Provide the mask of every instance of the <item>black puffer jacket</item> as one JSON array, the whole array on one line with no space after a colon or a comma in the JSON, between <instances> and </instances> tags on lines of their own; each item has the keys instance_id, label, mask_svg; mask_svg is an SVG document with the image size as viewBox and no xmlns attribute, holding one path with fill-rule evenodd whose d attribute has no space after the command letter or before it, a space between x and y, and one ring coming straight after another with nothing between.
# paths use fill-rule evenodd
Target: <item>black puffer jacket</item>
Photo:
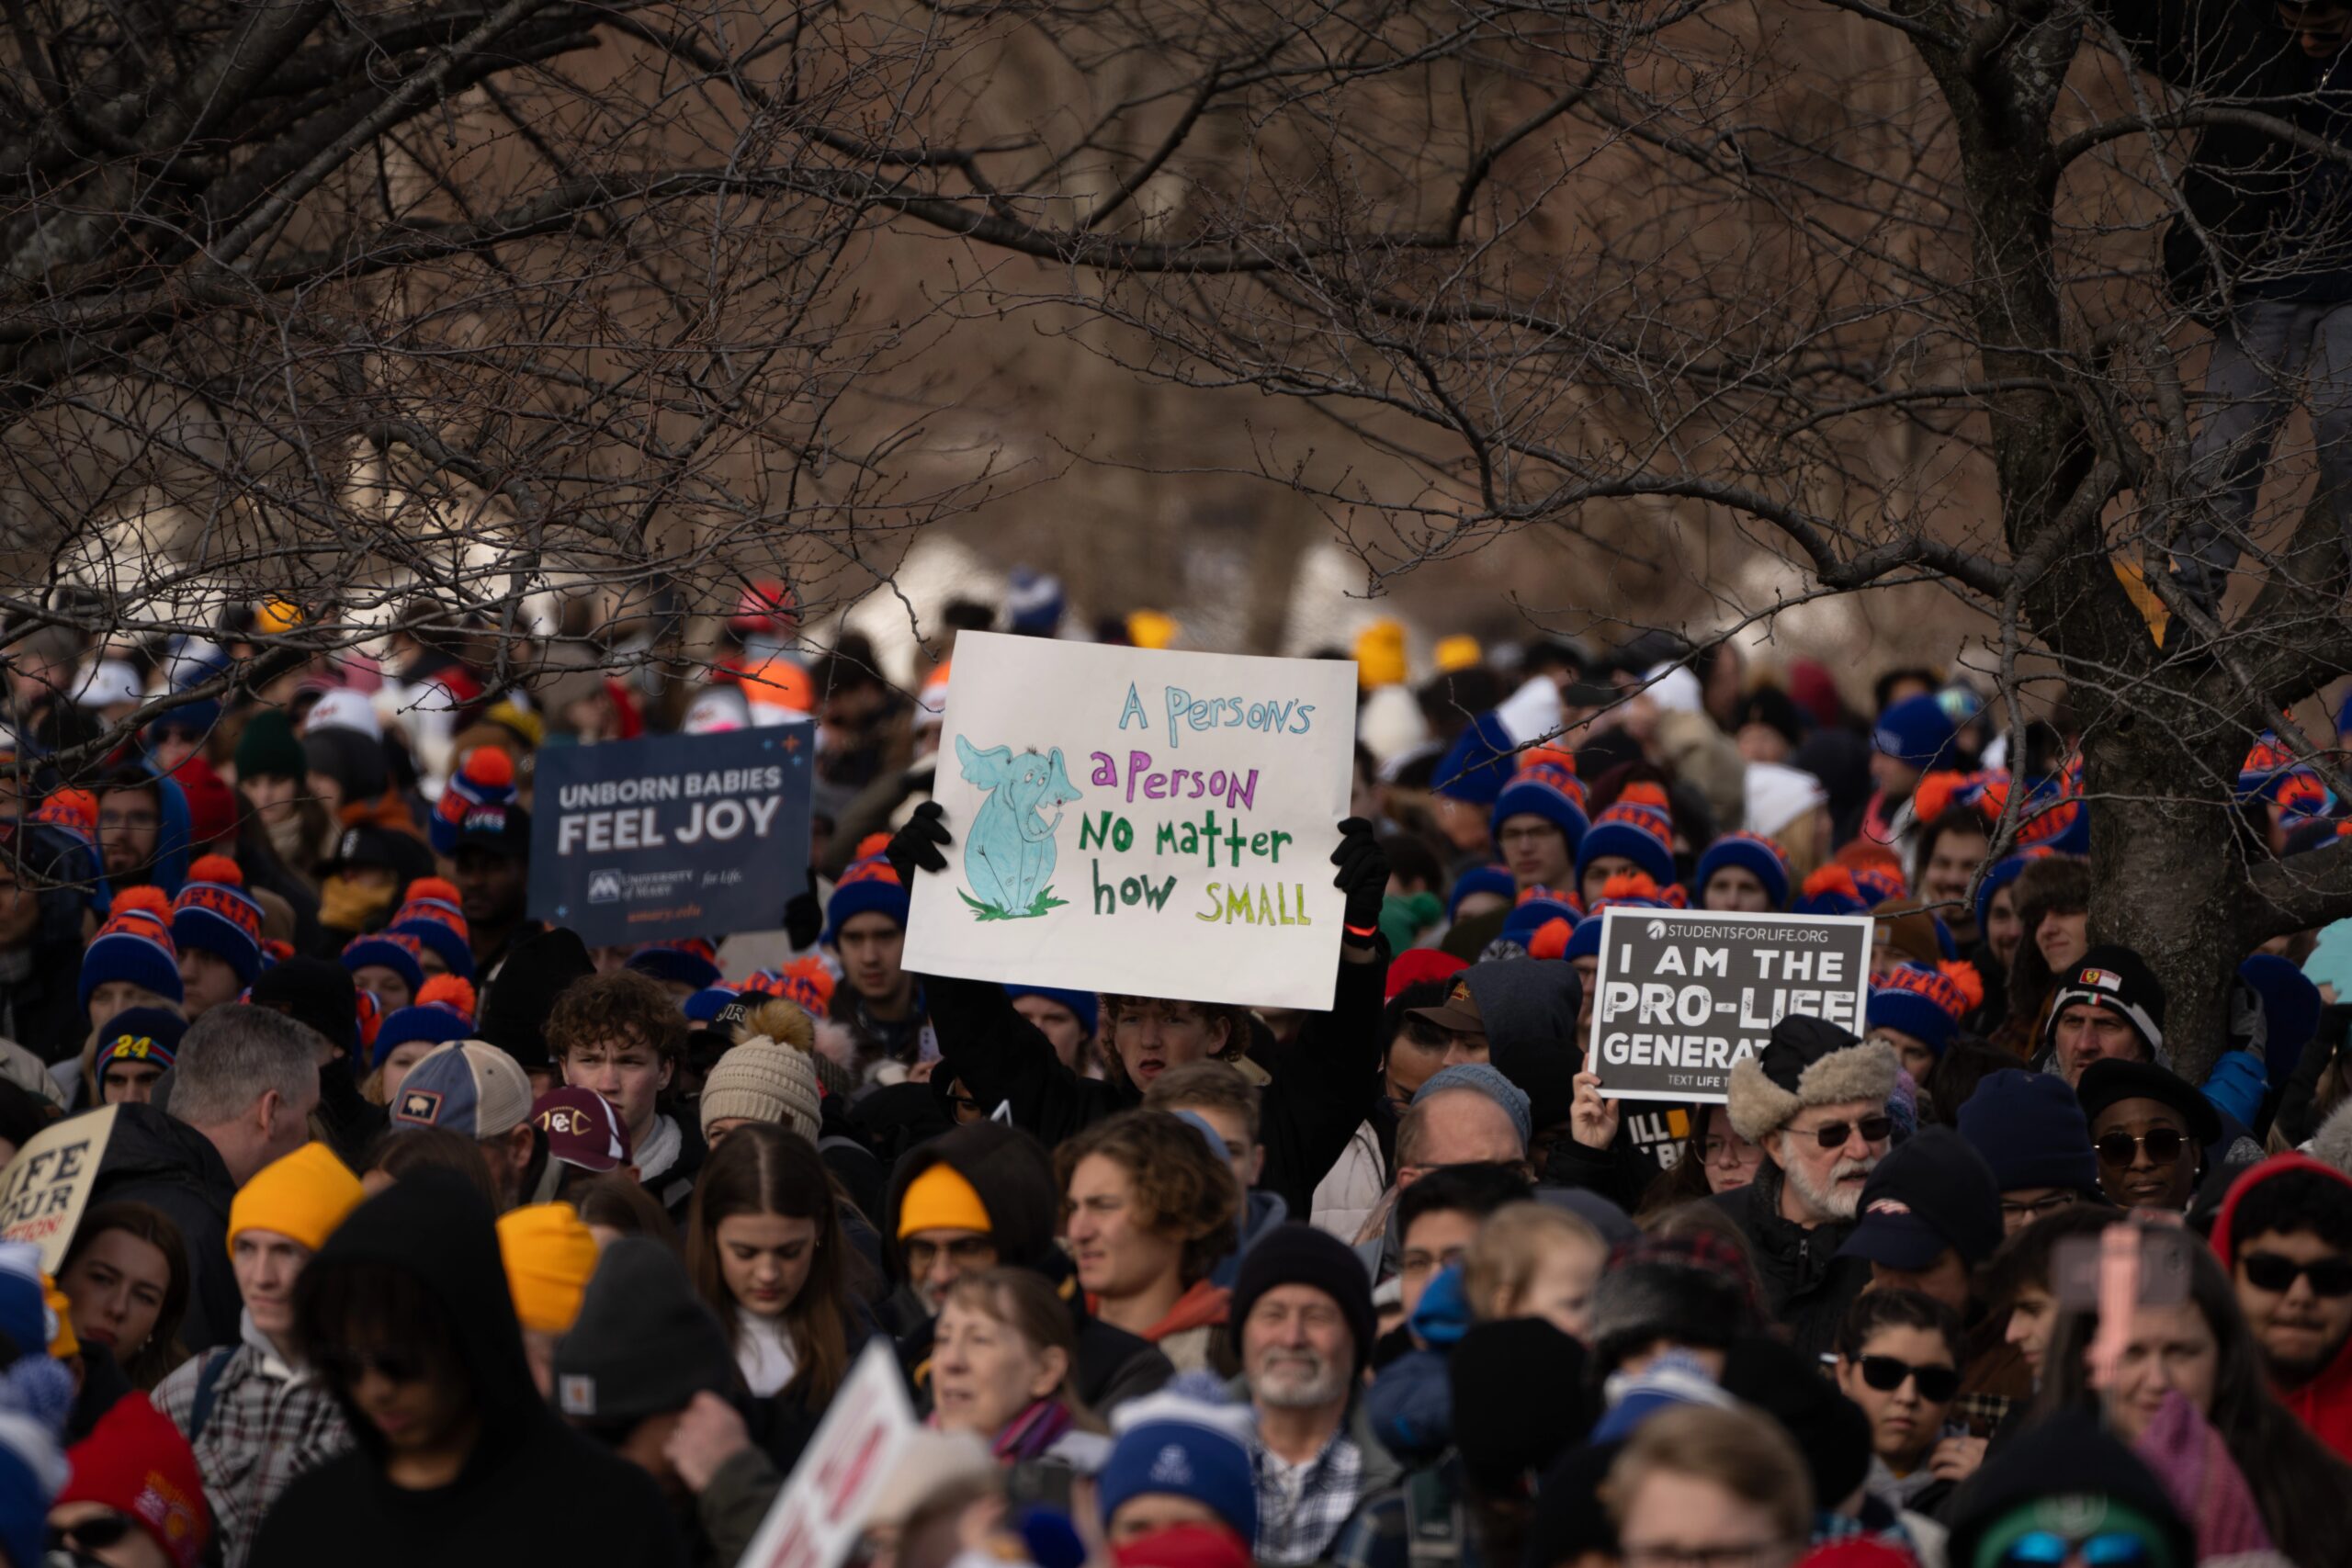
<instances>
[{"instance_id":1,"label":"black puffer jacket","mask_svg":"<svg viewBox=\"0 0 2352 1568\"><path fill-rule=\"evenodd\" d=\"M1837 1330L1849 1305L1870 1281L1870 1265L1860 1258L1838 1258L1838 1251L1855 1227L1848 1223L1804 1228L1780 1213L1783 1178L1781 1168L1767 1157L1750 1184L1712 1196L1711 1201L1722 1207L1745 1235L1766 1292L1769 1315L1790 1327L1793 1348L1811 1359L1833 1348Z\"/></svg>"},{"instance_id":2,"label":"black puffer jacket","mask_svg":"<svg viewBox=\"0 0 2352 1568\"><path fill-rule=\"evenodd\" d=\"M236 1186L219 1152L206 1136L147 1103L127 1103L118 1106L114 1130L103 1155L91 1201L137 1201L161 1211L174 1223L183 1239L191 1274L188 1307L180 1330L180 1342L193 1352L239 1343L242 1303L229 1259L226 1231Z\"/></svg>"}]
</instances>

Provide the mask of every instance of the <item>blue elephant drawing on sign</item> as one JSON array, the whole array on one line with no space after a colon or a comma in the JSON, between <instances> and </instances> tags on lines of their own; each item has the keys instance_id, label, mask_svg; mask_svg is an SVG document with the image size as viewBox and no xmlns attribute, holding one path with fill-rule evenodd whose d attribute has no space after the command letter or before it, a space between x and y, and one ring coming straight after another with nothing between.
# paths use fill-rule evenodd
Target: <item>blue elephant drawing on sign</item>
<instances>
[{"instance_id":1,"label":"blue elephant drawing on sign","mask_svg":"<svg viewBox=\"0 0 2352 1568\"><path fill-rule=\"evenodd\" d=\"M1057 747L1044 756L1033 750L1015 754L1006 746L980 752L960 735L955 743L965 780L989 793L964 841L966 879L979 901L1014 918L1042 912L1032 908L1049 886L1057 858L1056 835L1063 818L1059 807L1080 797L1066 773L1062 752ZM1050 822L1043 815L1048 807L1055 811Z\"/></svg>"}]
</instances>

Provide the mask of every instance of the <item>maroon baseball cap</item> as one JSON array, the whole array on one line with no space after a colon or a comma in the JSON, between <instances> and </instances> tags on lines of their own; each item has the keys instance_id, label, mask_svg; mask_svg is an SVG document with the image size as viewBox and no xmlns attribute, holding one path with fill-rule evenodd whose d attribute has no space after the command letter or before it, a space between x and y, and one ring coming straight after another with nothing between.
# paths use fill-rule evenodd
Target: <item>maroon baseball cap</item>
<instances>
[{"instance_id":1,"label":"maroon baseball cap","mask_svg":"<svg viewBox=\"0 0 2352 1568\"><path fill-rule=\"evenodd\" d=\"M593 1172L605 1172L629 1165L634 1156L628 1130L613 1106L594 1090L566 1086L550 1090L532 1102L530 1120L547 1134L550 1158Z\"/></svg>"}]
</instances>

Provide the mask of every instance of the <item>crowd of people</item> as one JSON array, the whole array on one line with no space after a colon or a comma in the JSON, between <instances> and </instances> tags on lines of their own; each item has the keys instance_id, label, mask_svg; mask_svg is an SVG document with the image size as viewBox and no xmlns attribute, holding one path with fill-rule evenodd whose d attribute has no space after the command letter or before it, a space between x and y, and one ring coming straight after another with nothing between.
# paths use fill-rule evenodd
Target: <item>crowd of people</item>
<instances>
[{"instance_id":1,"label":"crowd of people","mask_svg":"<svg viewBox=\"0 0 2352 1568\"><path fill-rule=\"evenodd\" d=\"M2165 989L2138 953L2093 942L2087 832L2064 707L2009 743L1967 683L1905 668L1850 694L1822 666L1751 667L1734 645L1442 642L1416 682L1401 626L1374 622L1351 649L1361 689L1352 799L1329 873L1347 908L1327 1013L917 976L901 963L913 879L943 872L965 826L929 797L956 634L1076 635L1051 579L1018 573L1009 604L946 606L947 640L903 690L854 636L806 660L788 592L753 584L705 665L517 660L462 616L420 605L368 656L251 664L301 613L266 603L204 641L95 647L51 625L13 640L0 891L0 1156L80 1118L111 1118L62 1251L0 1243L0 1562L167 1568L544 1561L729 1568L744 1555L860 1362L883 1350L922 1426L861 1519L860 1563L1377 1568L2153 1568L2339 1562L2352 1533L2352 1128L2342 1008L2303 971L2316 931L2243 955L2225 1042L2168 1039ZM807 726L818 774L808 886L781 889L772 928L595 949L526 907L535 758L551 747L779 724ZM1585 1059L1602 913L1612 907L1866 916L1874 932L1866 1030L1792 1013L1704 1103L1614 1100ZM2248 844L2286 855L2335 840L2343 815L2324 786L2265 743L2239 781ZM1142 612L1094 637L1164 647L1180 628ZM174 694L97 765L61 764Z\"/></svg>"}]
</instances>

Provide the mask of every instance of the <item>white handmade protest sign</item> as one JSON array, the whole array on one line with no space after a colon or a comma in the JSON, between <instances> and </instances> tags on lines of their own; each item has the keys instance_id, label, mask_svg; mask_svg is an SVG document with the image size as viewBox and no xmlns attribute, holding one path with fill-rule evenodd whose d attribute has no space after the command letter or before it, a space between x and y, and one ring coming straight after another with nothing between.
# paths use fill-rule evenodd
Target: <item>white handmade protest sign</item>
<instances>
[{"instance_id":1,"label":"white handmade protest sign","mask_svg":"<svg viewBox=\"0 0 2352 1568\"><path fill-rule=\"evenodd\" d=\"M1150 650L966 632L956 639L934 791L953 836L947 874L916 876L904 960L912 972L1168 998L1326 1010L1332 1005L1344 908L1330 863L1351 784L1355 672L1352 663Z\"/></svg>"},{"instance_id":2,"label":"white handmade protest sign","mask_svg":"<svg viewBox=\"0 0 2352 1568\"><path fill-rule=\"evenodd\" d=\"M826 1410L826 1415L740 1561L741 1568L837 1568L857 1544L873 1505L899 1465L903 1454L922 1431L906 1393L902 1374L887 1339L876 1338L862 1354Z\"/></svg>"}]
</instances>

